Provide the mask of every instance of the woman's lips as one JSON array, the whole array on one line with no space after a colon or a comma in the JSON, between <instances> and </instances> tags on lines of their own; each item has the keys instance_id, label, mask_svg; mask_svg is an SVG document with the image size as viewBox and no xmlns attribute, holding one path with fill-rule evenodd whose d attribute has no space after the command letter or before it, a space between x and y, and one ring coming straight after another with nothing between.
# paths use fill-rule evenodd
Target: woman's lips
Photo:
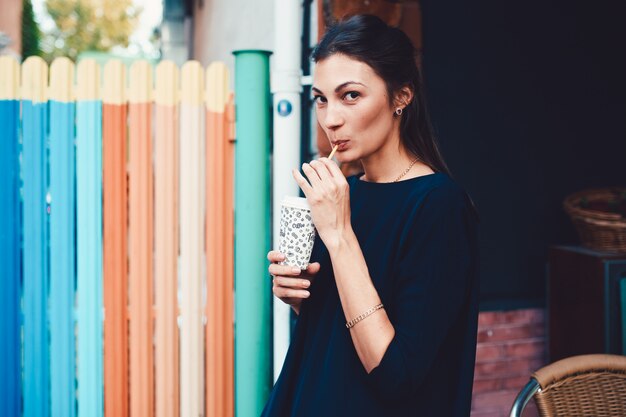
<instances>
[{"instance_id":1,"label":"woman's lips","mask_svg":"<svg viewBox=\"0 0 626 417\"><path fill-rule=\"evenodd\" d=\"M340 140L342 141L337 141L333 143L333 146L338 146L338 151L341 151L346 149L348 145L349 140Z\"/></svg>"}]
</instances>

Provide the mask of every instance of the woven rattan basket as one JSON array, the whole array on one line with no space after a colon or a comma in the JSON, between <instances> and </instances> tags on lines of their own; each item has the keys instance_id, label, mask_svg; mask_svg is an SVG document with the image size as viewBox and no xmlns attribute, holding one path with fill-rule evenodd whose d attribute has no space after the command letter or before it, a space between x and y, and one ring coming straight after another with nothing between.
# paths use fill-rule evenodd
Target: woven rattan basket
<instances>
[{"instance_id":1,"label":"woven rattan basket","mask_svg":"<svg viewBox=\"0 0 626 417\"><path fill-rule=\"evenodd\" d=\"M600 251L622 253L626 252L626 216L621 214L584 208L585 203L595 203L612 201L624 199L626 195L626 187L609 187L597 189L589 189L577 192L566 197L563 204L565 210L573 221L583 246Z\"/></svg>"}]
</instances>

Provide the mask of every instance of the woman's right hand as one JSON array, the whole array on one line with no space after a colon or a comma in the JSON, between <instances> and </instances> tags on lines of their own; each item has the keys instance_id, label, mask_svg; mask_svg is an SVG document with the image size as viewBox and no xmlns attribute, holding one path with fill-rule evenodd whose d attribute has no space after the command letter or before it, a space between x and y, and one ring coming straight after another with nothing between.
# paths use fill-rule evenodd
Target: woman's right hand
<instances>
[{"instance_id":1,"label":"woman's right hand","mask_svg":"<svg viewBox=\"0 0 626 417\"><path fill-rule=\"evenodd\" d=\"M273 286L272 290L275 296L285 303L291 306L296 313L299 314L302 301L310 296L309 288L314 277L320 271L320 265L317 261L308 265L307 269L303 271L299 267L295 267L277 264L285 259L284 255L277 251L269 251L267 257L270 262L269 271L273 278Z\"/></svg>"}]
</instances>

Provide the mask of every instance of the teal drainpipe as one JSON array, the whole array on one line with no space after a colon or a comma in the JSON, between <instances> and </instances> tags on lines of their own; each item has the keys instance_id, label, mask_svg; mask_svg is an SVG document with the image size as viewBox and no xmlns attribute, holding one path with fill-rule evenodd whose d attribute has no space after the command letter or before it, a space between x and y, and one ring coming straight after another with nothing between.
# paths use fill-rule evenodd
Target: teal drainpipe
<instances>
[{"instance_id":1,"label":"teal drainpipe","mask_svg":"<svg viewBox=\"0 0 626 417\"><path fill-rule=\"evenodd\" d=\"M272 388L271 344L271 284L268 271L267 253L270 249L270 147L271 101L269 79L269 58L271 52L258 50L235 50L236 143L235 154L235 392L235 416L240 417L259 416Z\"/></svg>"}]
</instances>

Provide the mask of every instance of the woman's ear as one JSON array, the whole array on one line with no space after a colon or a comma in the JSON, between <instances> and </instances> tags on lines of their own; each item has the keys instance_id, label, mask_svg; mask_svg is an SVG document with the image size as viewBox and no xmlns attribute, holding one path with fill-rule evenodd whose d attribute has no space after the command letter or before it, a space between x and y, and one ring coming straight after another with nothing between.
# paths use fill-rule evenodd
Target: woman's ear
<instances>
[{"instance_id":1,"label":"woman's ear","mask_svg":"<svg viewBox=\"0 0 626 417\"><path fill-rule=\"evenodd\" d=\"M396 92L394 99L394 108L401 108L403 109L410 104L414 97L413 90L409 86L405 86Z\"/></svg>"}]
</instances>

